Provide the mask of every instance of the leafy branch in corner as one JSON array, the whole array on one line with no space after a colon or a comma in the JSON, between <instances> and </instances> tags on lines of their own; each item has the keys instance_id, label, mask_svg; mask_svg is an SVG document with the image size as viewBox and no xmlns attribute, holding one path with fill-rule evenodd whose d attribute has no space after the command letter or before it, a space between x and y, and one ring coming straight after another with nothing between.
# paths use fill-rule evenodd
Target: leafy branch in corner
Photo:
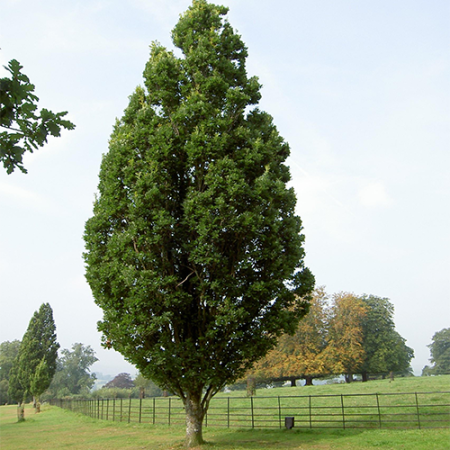
<instances>
[{"instance_id":1,"label":"leafy branch in corner","mask_svg":"<svg viewBox=\"0 0 450 450\"><path fill-rule=\"evenodd\" d=\"M37 105L39 99L34 93L35 87L21 70L23 68L17 60L13 59L4 67L10 73L10 77L0 78L0 160L9 175L18 167L23 173L27 173L22 161L23 155L26 151L32 152L45 144L49 135L59 137L61 133L61 127L72 131L76 126L68 120L63 119L67 112L54 113L44 108L37 113Z\"/></svg>"}]
</instances>

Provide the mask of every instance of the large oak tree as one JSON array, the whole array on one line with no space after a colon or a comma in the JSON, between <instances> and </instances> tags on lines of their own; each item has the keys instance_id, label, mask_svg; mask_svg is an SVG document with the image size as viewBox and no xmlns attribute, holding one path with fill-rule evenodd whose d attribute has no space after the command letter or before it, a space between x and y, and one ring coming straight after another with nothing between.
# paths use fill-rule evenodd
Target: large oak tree
<instances>
[{"instance_id":1,"label":"large oak tree","mask_svg":"<svg viewBox=\"0 0 450 450\"><path fill-rule=\"evenodd\" d=\"M103 319L99 324L106 346L113 347L138 367L142 374L180 397L184 403L187 417L187 445L202 444L202 422L212 396L240 376L275 345L277 337L284 331L293 333L308 307L301 299L313 289L314 278L303 262L304 254L301 221L295 213L296 198L293 190L286 188L291 176L285 163L290 147L278 133L270 115L256 108L261 96L257 78L247 76L245 65L248 50L224 17L228 10L201 0L194 0L192 6L181 17L172 34L174 44L182 53L181 57L154 42L144 73L145 87L138 87L132 95L124 115L116 124L100 172L99 194L85 229L87 277L97 304L103 309Z\"/></svg>"},{"instance_id":2,"label":"large oak tree","mask_svg":"<svg viewBox=\"0 0 450 450\"><path fill-rule=\"evenodd\" d=\"M394 315L394 306L387 298L383 298L371 295L364 295L359 298L365 304L367 311L362 323L363 333L363 347L365 355L362 363L358 370L362 375L363 381L367 381L369 374L380 375L385 375L390 372L399 373L407 373L410 366L410 362L414 355L414 351L410 347L406 346L406 340L395 330Z\"/></svg>"},{"instance_id":3,"label":"large oak tree","mask_svg":"<svg viewBox=\"0 0 450 450\"><path fill-rule=\"evenodd\" d=\"M330 372L336 374L344 374L347 382L351 382L353 378L353 374L358 373L358 370L364 360L365 354L363 346L363 321L367 314L367 308L360 298L359 298L352 293L344 292L333 294L332 304L329 310L327 344L326 351L331 368Z\"/></svg>"},{"instance_id":4,"label":"large oak tree","mask_svg":"<svg viewBox=\"0 0 450 450\"><path fill-rule=\"evenodd\" d=\"M424 371L424 375L433 375L450 374L450 328L445 328L433 334L432 343L428 346L430 349L431 356L430 360L433 365L432 367L425 366Z\"/></svg>"}]
</instances>

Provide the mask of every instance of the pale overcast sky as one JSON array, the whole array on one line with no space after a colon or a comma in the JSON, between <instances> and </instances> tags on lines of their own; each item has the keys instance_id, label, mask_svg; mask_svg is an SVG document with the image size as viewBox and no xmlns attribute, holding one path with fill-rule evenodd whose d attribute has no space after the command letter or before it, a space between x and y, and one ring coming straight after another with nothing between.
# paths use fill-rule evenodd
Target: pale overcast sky
<instances>
[{"instance_id":1,"label":"pale overcast sky","mask_svg":"<svg viewBox=\"0 0 450 450\"><path fill-rule=\"evenodd\" d=\"M417 375L428 361L430 340L435 332L450 326L450 138L450 3L446 0L379 0L370 2L357 0L224 0L216 2L230 7L229 21L249 48L247 71L263 83L261 108L272 115L280 133L291 146L289 164L306 238L307 264L328 293L343 291L388 297L394 305L396 328L416 353L412 365ZM17 58L35 86L40 105L55 112L67 110L77 129L52 140L42 149L26 157L27 176L18 171L9 176L0 168L0 342L22 338L32 314L45 301L53 307L59 342L64 349L77 342L92 346L100 360L92 370L114 375L120 372L137 372L118 353L102 349L96 323L102 316L84 279L83 234L85 221L91 216L101 157L108 149L108 140L116 117L120 117L134 88L142 82L142 73L154 39L172 49L170 34L180 15L191 3L187 0L0 0L0 65Z\"/></svg>"}]
</instances>

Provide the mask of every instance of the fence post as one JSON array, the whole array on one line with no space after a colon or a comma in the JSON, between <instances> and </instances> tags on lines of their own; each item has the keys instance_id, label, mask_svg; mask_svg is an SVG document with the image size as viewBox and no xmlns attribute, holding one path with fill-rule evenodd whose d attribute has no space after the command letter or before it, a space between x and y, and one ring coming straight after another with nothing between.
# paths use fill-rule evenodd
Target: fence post
<instances>
[{"instance_id":1,"label":"fence post","mask_svg":"<svg viewBox=\"0 0 450 450\"><path fill-rule=\"evenodd\" d=\"M115 412L116 398L113 398L113 423L115 420Z\"/></svg>"},{"instance_id":2,"label":"fence post","mask_svg":"<svg viewBox=\"0 0 450 450\"><path fill-rule=\"evenodd\" d=\"M168 424L170 427L171 423L171 397L169 397L169 401L168 414Z\"/></svg>"},{"instance_id":3,"label":"fence post","mask_svg":"<svg viewBox=\"0 0 450 450\"><path fill-rule=\"evenodd\" d=\"M250 397L251 401L251 415L252 425L252 429L254 429L254 408L253 397L254 396Z\"/></svg>"},{"instance_id":4,"label":"fence post","mask_svg":"<svg viewBox=\"0 0 450 450\"><path fill-rule=\"evenodd\" d=\"M343 426L344 431L345 429L345 411L344 407L343 394L341 394L341 404L342 414Z\"/></svg>"},{"instance_id":5,"label":"fence post","mask_svg":"<svg viewBox=\"0 0 450 450\"><path fill-rule=\"evenodd\" d=\"M382 426L381 415L379 400L379 396L377 392L375 395L376 395L377 405L378 414L379 424L379 425L380 430Z\"/></svg>"},{"instance_id":6,"label":"fence post","mask_svg":"<svg viewBox=\"0 0 450 450\"><path fill-rule=\"evenodd\" d=\"M106 402L107 402L106 405L106 421L110 420L109 419L109 399L107 399Z\"/></svg>"},{"instance_id":7,"label":"fence post","mask_svg":"<svg viewBox=\"0 0 450 450\"><path fill-rule=\"evenodd\" d=\"M156 406L156 399L157 398L153 397L153 425L155 424L156 416L156 410L155 412Z\"/></svg>"},{"instance_id":8,"label":"fence post","mask_svg":"<svg viewBox=\"0 0 450 450\"><path fill-rule=\"evenodd\" d=\"M128 423L130 423L131 419L131 397L130 395L129 400L128 416Z\"/></svg>"},{"instance_id":9,"label":"fence post","mask_svg":"<svg viewBox=\"0 0 450 450\"><path fill-rule=\"evenodd\" d=\"M142 397L140 398L139 409L139 423L141 423L142 411Z\"/></svg>"},{"instance_id":10,"label":"fence post","mask_svg":"<svg viewBox=\"0 0 450 450\"><path fill-rule=\"evenodd\" d=\"M281 405L280 396L278 396L278 404L279 426L280 430L282 427L281 410Z\"/></svg>"},{"instance_id":11,"label":"fence post","mask_svg":"<svg viewBox=\"0 0 450 450\"><path fill-rule=\"evenodd\" d=\"M418 426L420 430L421 428L420 415L419 408L417 392L415 392L416 408L417 414Z\"/></svg>"},{"instance_id":12,"label":"fence post","mask_svg":"<svg viewBox=\"0 0 450 450\"><path fill-rule=\"evenodd\" d=\"M97 419L100 419L100 398L98 398L97 401Z\"/></svg>"},{"instance_id":13,"label":"fence post","mask_svg":"<svg viewBox=\"0 0 450 450\"><path fill-rule=\"evenodd\" d=\"M309 396L309 415L310 429L312 429L312 398L310 394Z\"/></svg>"},{"instance_id":14,"label":"fence post","mask_svg":"<svg viewBox=\"0 0 450 450\"><path fill-rule=\"evenodd\" d=\"M230 399L231 398L227 397L227 428L230 428Z\"/></svg>"},{"instance_id":15,"label":"fence post","mask_svg":"<svg viewBox=\"0 0 450 450\"><path fill-rule=\"evenodd\" d=\"M122 422L123 418L123 400L124 399L120 398L120 422Z\"/></svg>"}]
</instances>

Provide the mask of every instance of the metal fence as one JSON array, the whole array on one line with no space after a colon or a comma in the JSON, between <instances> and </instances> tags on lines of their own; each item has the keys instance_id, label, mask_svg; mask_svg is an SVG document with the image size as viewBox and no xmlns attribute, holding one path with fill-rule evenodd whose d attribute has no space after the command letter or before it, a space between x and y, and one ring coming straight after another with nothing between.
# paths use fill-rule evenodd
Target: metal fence
<instances>
[{"instance_id":1,"label":"metal fence","mask_svg":"<svg viewBox=\"0 0 450 450\"><path fill-rule=\"evenodd\" d=\"M295 428L337 428L341 429L360 428L406 429L419 428L450 428L450 392L389 393L298 396L248 397L216 397L211 400L209 409L204 420L204 426L236 428L284 428L286 417L294 417ZM127 399L53 400L51 404L98 419L131 423L130 422L172 425L185 425L185 412L181 400L176 397L155 397L143 399Z\"/></svg>"}]
</instances>

